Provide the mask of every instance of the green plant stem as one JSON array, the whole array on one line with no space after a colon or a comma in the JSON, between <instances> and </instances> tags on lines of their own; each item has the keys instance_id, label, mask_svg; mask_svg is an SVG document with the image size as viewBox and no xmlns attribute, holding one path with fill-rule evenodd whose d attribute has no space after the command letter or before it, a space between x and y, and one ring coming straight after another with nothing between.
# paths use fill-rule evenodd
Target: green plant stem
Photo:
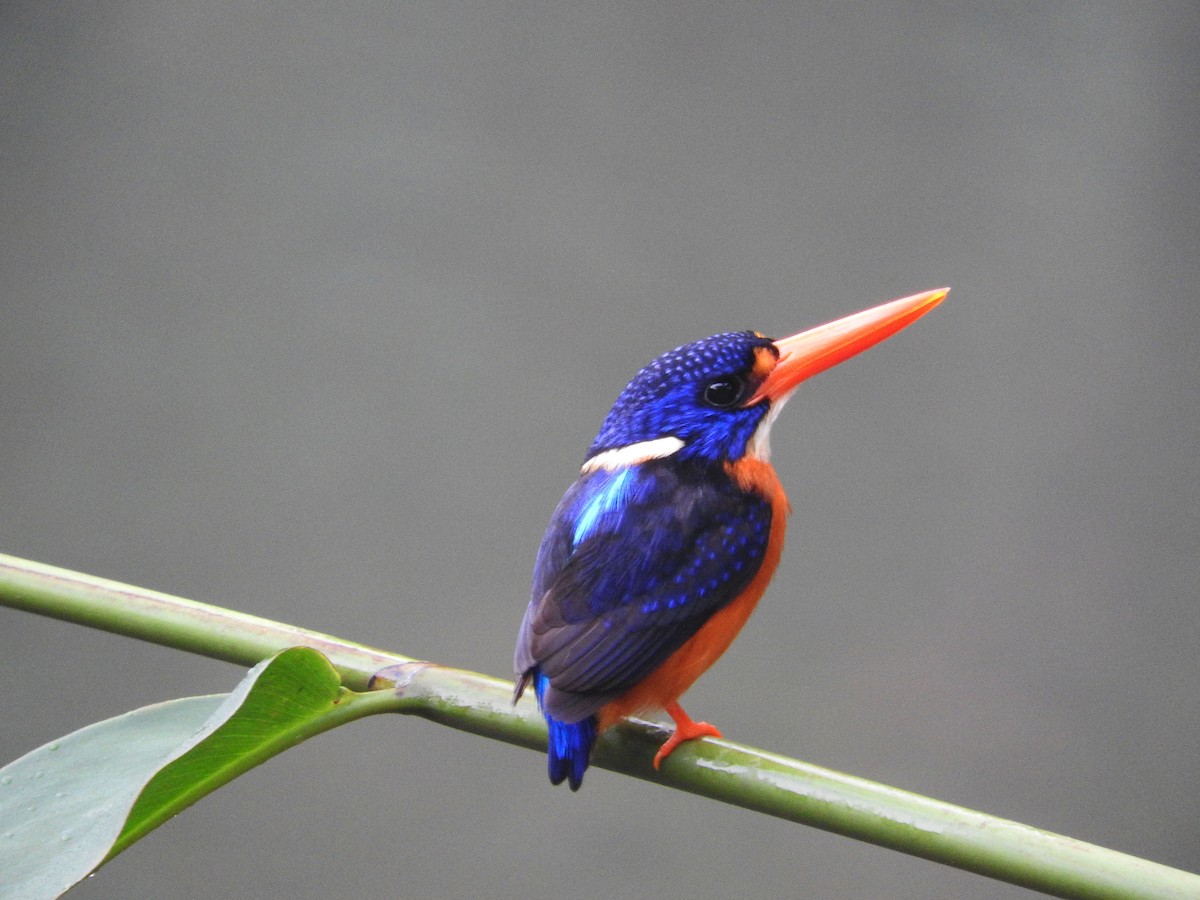
<instances>
[{"instance_id":1,"label":"green plant stem","mask_svg":"<svg viewBox=\"0 0 1200 900\"><path fill-rule=\"evenodd\" d=\"M0 604L249 667L287 647L303 645L322 651L341 673L344 685L353 690L365 690L372 675L381 668L412 661L406 657L298 627L215 606L6 555L0 553Z\"/></svg>"},{"instance_id":2,"label":"green plant stem","mask_svg":"<svg viewBox=\"0 0 1200 900\"><path fill-rule=\"evenodd\" d=\"M708 739L686 743L656 772L649 762L665 735L660 726L634 720L609 730L596 748L595 765L848 836L1061 897L1120 900L1200 897L1200 876L904 791L723 740ZM326 654L349 687L361 691L378 672L377 686L389 686L400 703L379 705L379 710L396 709L459 729L532 749L545 749L545 729L531 702L511 707L511 683L475 673L439 666L283 624L0 554L0 604L42 614L248 666L289 646L308 645Z\"/></svg>"}]
</instances>

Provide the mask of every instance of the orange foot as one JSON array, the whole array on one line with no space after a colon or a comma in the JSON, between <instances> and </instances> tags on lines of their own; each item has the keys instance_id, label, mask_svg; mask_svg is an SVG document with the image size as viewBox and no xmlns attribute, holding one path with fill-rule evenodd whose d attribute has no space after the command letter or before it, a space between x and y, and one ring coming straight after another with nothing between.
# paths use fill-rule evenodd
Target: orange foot
<instances>
[{"instance_id":1,"label":"orange foot","mask_svg":"<svg viewBox=\"0 0 1200 900\"><path fill-rule=\"evenodd\" d=\"M682 708L678 702L674 702L665 706L665 710L675 722L676 729L664 744L659 749L653 761L654 769L659 769L661 763L683 742L701 737L710 736L719 738L723 736L717 728L706 722L694 722Z\"/></svg>"}]
</instances>

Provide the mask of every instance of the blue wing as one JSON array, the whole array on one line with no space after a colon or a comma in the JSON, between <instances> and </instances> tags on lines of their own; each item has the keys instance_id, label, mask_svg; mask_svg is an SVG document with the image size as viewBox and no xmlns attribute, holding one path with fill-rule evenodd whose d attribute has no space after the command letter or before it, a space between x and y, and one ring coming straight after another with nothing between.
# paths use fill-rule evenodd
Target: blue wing
<instances>
[{"instance_id":1,"label":"blue wing","mask_svg":"<svg viewBox=\"0 0 1200 900\"><path fill-rule=\"evenodd\" d=\"M569 489L553 515L538 554L532 596L519 636L515 660L520 687L537 672L549 680L542 696L544 710L565 723L583 720L648 676L685 642L718 610L734 599L756 574L766 552L772 513L767 501L734 485L721 467L666 459L621 469L586 474Z\"/></svg>"}]
</instances>

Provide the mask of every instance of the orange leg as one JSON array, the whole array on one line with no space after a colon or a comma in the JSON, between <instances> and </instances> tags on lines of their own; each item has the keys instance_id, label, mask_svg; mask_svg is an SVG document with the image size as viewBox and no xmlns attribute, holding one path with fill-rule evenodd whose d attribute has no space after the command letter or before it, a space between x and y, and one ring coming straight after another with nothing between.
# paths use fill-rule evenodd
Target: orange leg
<instances>
[{"instance_id":1,"label":"orange leg","mask_svg":"<svg viewBox=\"0 0 1200 900\"><path fill-rule=\"evenodd\" d=\"M661 762L665 759L683 742L704 736L723 737L722 733L715 727L706 722L694 722L683 709L678 702L673 702L665 706L665 710L675 722L675 730L665 743L659 749L653 761L654 769L659 769Z\"/></svg>"}]
</instances>

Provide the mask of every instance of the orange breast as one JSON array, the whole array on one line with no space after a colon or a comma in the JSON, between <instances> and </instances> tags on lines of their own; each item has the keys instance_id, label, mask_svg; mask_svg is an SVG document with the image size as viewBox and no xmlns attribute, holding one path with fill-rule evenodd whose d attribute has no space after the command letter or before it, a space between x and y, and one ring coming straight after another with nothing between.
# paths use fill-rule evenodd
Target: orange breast
<instances>
[{"instance_id":1,"label":"orange breast","mask_svg":"<svg viewBox=\"0 0 1200 900\"><path fill-rule=\"evenodd\" d=\"M661 709L678 699L727 649L747 621L767 587L780 560L790 505L775 472L769 463L755 458L747 457L725 466L729 474L744 490L756 492L769 501L772 507L772 523L765 554L758 572L738 597L716 613L683 645L641 683L599 711L599 728L603 729L628 716L650 709Z\"/></svg>"}]
</instances>

